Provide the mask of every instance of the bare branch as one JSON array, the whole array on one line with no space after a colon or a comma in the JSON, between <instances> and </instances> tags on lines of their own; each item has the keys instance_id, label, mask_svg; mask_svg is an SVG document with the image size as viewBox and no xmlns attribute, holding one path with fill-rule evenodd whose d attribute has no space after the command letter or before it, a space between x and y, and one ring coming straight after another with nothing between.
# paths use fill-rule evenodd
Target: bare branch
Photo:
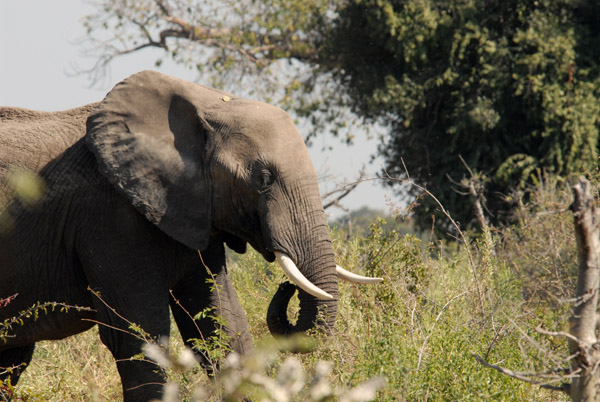
<instances>
[{"instance_id":1,"label":"bare branch","mask_svg":"<svg viewBox=\"0 0 600 402\"><path fill-rule=\"evenodd\" d=\"M561 332L563 331L556 332L544 330L541 326L537 326L535 330L539 333L544 335L551 336L560 337L564 337L578 344L580 344L581 343L579 339L571 334L566 332Z\"/></svg>"},{"instance_id":2,"label":"bare branch","mask_svg":"<svg viewBox=\"0 0 600 402\"><path fill-rule=\"evenodd\" d=\"M359 176L354 182L345 184L329 192L322 196L322 199L326 200L328 198L336 194L341 193L332 200L325 203L323 207L325 209L335 206L341 209L345 209L340 203L341 200L347 196L360 184L365 181L366 174L364 166L359 172Z\"/></svg>"},{"instance_id":3,"label":"bare branch","mask_svg":"<svg viewBox=\"0 0 600 402\"><path fill-rule=\"evenodd\" d=\"M473 172L465 161L463 157L459 154L458 156L463 165L467 170L472 178L476 176L474 174Z\"/></svg>"},{"instance_id":4,"label":"bare branch","mask_svg":"<svg viewBox=\"0 0 600 402\"><path fill-rule=\"evenodd\" d=\"M230 65L237 65L231 61L244 61L242 71L249 67L256 67L260 70L274 61L283 58L300 60L314 65L318 60L313 37L306 32L313 32L301 22L297 24L281 16L281 21L269 21L269 26L259 21L256 15L248 17L231 4L225 13L213 6L191 6L181 1L147 0L145 5L127 8L121 5L103 0L96 4L100 10L94 15L88 16L84 24L90 33L107 31L112 38L107 40L104 34L102 41L92 35L84 40L92 43L93 47L86 52L98 59L92 68L84 70L79 69L74 73L98 76L105 74L101 70L106 69L109 63L120 56L137 52L143 49L153 47L162 49L177 54L183 50L190 51L192 44L206 49L216 49L222 51L213 55L212 61ZM176 41L190 41L183 46Z\"/></svg>"},{"instance_id":5,"label":"bare branch","mask_svg":"<svg viewBox=\"0 0 600 402\"><path fill-rule=\"evenodd\" d=\"M163 0L156 0L156 4L165 15L171 15L170 11L168 7Z\"/></svg>"},{"instance_id":6,"label":"bare branch","mask_svg":"<svg viewBox=\"0 0 600 402\"><path fill-rule=\"evenodd\" d=\"M549 384L563 381L569 379L578 377L580 371L576 371L568 374L558 374L554 371L542 373L536 373L518 372L499 366L491 364L475 354L471 355L481 364L489 368L491 368L501 373L528 383L539 386L546 389L564 392L570 395L570 383L563 383L558 386L554 386ZM539 381L531 378L547 378L547 381Z\"/></svg>"}]
</instances>

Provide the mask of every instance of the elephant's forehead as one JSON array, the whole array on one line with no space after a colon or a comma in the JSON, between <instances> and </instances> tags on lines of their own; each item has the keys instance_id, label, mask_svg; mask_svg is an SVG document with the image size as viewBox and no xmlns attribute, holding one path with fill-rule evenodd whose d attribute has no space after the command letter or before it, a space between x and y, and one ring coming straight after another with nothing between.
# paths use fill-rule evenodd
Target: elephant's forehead
<instances>
[{"instance_id":1,"label":"elephant's forehead","mask_svg":"<svg viewBox=\"0 0 600 402\"><path fill-rule=\"evenodd\" d=\"M230 102L231 106L228 111L233 131L246 135L251 139L258 142L257 146L279 147L300 146L304 147L304 143L302 137L295 126L290 116L283 110L268 104L258 102L239 99Z\"/></svg>"}]
</instances>

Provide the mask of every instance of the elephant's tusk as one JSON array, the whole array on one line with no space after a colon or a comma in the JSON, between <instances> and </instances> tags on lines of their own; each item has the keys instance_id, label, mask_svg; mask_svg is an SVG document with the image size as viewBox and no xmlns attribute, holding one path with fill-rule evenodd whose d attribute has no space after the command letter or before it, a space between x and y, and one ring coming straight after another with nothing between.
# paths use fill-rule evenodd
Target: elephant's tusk
<instances>
[{"instance_id":1,"label":"elephant's tusk","mask_svg":"<svg viewBox=\"0 0 600 402\"><path fill-rule=\"evenodd\" d=\"M369 284L382 282L384 278L376 277L367 277L355 274L346 270L338 265L336 265L336 272L339 278L343 279L349 282L364 284Z\"/></svg>"},{"instance_id":2,"label":"elephant's tusk","mask_svg":"<svg viewBox=\"0 0 600 402\"><path fill-rule=\"evenodd\" d=\"M310 282L299 270L296 265L287 254L275 251L275 254L280 265L289 278L300 288L310 294L320 299L333 299L333 297Z\"/></svg>"}]
</instances>

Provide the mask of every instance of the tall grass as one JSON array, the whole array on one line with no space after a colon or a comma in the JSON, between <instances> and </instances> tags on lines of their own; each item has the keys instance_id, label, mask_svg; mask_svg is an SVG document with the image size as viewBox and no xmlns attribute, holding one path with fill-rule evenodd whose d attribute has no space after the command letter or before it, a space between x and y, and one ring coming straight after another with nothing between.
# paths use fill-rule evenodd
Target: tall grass
<instances>
[{"instance_id":1,"label":"tall grass","mask_svg":"<svg viewBox=\"0 0 600 402\"><path fill-rule=\"evenodd\" d=\"M519 209L513 226L494 231L494 245L473 234L466 234L467 244L442 241L428 241L393 230L394 222L374 221L365 237L348 237L341 229L332 232L337 261L349 270L385 277L384 283L373 286L340 283L339 314L333 336L319 342L314 352L297 356L307 373L314 374L320 360L331 362L331 370L327 375L331 383L339 387L352 387L376 376L384 376L387 384L377 395L376 401L553 401L557 396L550 391L509 378L478 364L473 355L483 356L487 361L522 371L542 370L550 362L558 362L567 354L566 342L539 335L534 329L539 325L552 330L565 329L569 307L562 301L573 292L576 261L568 194L558 182L542 183L528 195L529 203ZM94 330L60 342L41 342L17 389L23 400L49 400L113 401L121 398L120 384L113 359L99 341ZM250 251L230 258L230 272L241 302L246 311L256 345L270 340L265 320L269 300L284 276L275 265L266 263L258 253ZM199 369L184 372L171 372L171 379L181 385L182 400L189 400L198 386L211 386L211 380ZM266 368L266 375L275 376L287 355L280 352ZM184 349L174 325L170 348L175 356Z\"/></svg>"}]
</instances>

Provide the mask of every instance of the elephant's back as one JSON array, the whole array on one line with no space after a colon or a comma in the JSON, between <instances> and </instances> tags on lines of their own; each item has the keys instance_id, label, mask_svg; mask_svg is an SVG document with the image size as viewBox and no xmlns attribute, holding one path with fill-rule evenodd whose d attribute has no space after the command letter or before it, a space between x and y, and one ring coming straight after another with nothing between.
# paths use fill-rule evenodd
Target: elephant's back
<instances>
[{"instance_id":1,"label":"elephant's back","mask_svg":"<svg viewBox=\"0 0 600 402\"><path fill-rule=\"evenodd\" d=\"M34 172L38 172L49 162L59 155L85 135L85 124L88 116L98 104L91 104L77 108L58 112L47 112L11 107L0 107L0 179L8 168L22 167Z\"/></svg>"},{"instance_id":2,"label":"elephant's back","mask_svg":"<svg viewBox=\"0 0 600 402\"><path fill-rule=\"evenodd\" d=\"M38 173L48 164L85 135L85 124L87 117L95 108L98 104L92 104L81 107L59 112L45 112L13 107L0 107L0 211L14 192L9 176L23 172L32 173Z\"/></svg>"}]
</instances>

